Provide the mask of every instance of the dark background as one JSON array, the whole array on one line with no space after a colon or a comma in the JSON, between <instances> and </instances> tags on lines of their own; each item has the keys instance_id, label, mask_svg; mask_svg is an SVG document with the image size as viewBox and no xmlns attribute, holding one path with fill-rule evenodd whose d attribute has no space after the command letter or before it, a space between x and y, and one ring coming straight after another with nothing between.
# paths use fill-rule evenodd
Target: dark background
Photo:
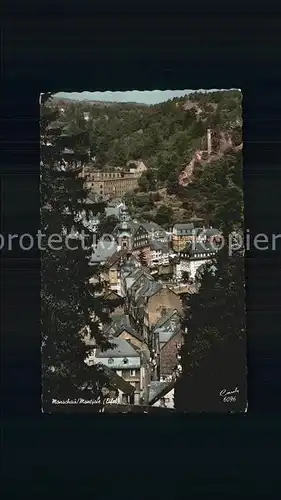
<instances>
[{"instance_id":1,"label":"dark background","mask_svg":"<svg viewBox=\"0 0 281 500\"><path fill-rule=\"evenodd\" d=\"M28 2L19 6L12 2L6 8L2 32L1 147L1 233L36 233L40 225L39 162L39 93L45 91L210 88L242 88L244 98L244 150L245 226L253 233L281 233L280 177L281 101L280 19L268 2L265 7L255 5L242 13L241 3L227 4L224 8L216 2L182 7L143 3L141 13L139 4L123 3L96 5L96 13L75 8L71 3L58 6L51 2L38 5ZM228 498L246 491L246 477L249 490L255 498L271 498L277 485L277 454L280 449L281 357L280 335L281 275L280 244L276 252L249 251L246 259L248 351L248 389L249 409L246 415L223 416L147 415L41 415L40 316L40 255L36 252L2 252L1 267L2 396L4 464L4 475L10 496L26 490L57 495L59 486L82 497L86 490L86 471L95 487L95 496L127 493L148 498L162 491L171 498L180 491L193 497L199 493L223 493ZM133 480L131 472L138 477Z\"/></svg>"}]
</instances>

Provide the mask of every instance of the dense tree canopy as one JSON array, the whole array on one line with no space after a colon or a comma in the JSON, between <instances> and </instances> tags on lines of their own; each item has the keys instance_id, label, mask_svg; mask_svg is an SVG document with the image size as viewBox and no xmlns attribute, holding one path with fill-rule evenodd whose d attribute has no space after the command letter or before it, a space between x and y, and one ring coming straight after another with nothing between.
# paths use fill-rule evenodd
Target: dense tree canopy
<instances>
[{"instance_id":1,"label":"dense tree canopy","mask_svg":"<svg viewBox=\"0 0 281 500\"><path fill-rule=\"evenodd\" d=\"M246 404L246 345L245 312L244 263L244 256L242 251L235 252L232 256L228 256L228 248L226 247L219 252L217 262L208 264L202 273L199 294L189 294L184 301L185 314L182 329L186 329L185 342L181 352L182 358L183 375L179 381L176 392L176 407L181 410L194 412L211 411L229 411L237 408L241 410ZM234 390L237 386L239 393L237 399L231 404L225 404L219 393L225 388ZM213 269L214 264L216 268L216 273Z\"/></svg>"},{"instance_id":2,"label":"dense tree canopy","mask_svg":"<svg viewBox=\"0 0 281 500\"><path fill-rule=\"evenodd\" d=\"M243 176L242 151L232 151L219 159L212 161L209 165L199 166L195 171L193 181L187 186L179 191L179 195L185 204L185 208L191 216L194 212L199 217L205 219L206 224L210 224L223 230L229 231L233 229L242 227L243 211Z\"/></svg>"},{"instance_id":3,"label":"dense tree canopy","mask_svg":"<svg viewBox=\"0 0 281 500\"><path fill-rule=\"evenodd\" d=\"M240 91L221 91L209 93L199 92L192 93L185 97L172 100L152 106L132 104L127 105L115 103L105 106L95 104L91 105L83 102L69 103L65 108L64 121L70 123L71 133L86 132L90 142L92 154L96 156L97 165L124 166L128 160L143 160L149 169L154 170L157 187L164 186L169 175L173 171L180 171L185 164L190 160L196 148L206 148L206 132L208 127L212 127L214 135L221 130L235 136L235 142L241 143L241 104L242 97ZM85 122L83 115L84 111L89 113L89 120ZM152 191L154 186L149 186Z\"/></svg>"},{"instance_id":4,"label":"dense tree canopy","mask_svg":"<svg viewBox=\"0 0 281 500\"><path fill-rule=\"evenodd\" d=\"M63 400L69 398L81 397L81 390L85 399L101 397L101 389L109 381L96 367L88 367L84 361L91 349L84 342L86 333L101 349L110 345L100 329L100 323L108 320L110 309L110 301L101 300L97 294L100 286L90 284L89 279L94 275L88 263L91 254L90 237L83 242L77 237L77 233L91 236L82 223L81 213L89 214L89 209L93 213L101 212L103 206L96 204L86 204L87 193L79 176L78 159L84 161L82 134L65 133L61 124L60 117L45 100L43 95L41 106L41 230L48 242L41 254L41 274L42 334L43 404L48 405L54 399ZM72 159L65 163L63 152L65 145L72 150Z\"/></svg>"},{"instance_id":5,"label":"dense tree canopy","mask_svg":"<svg viewBox=\"0 0 281 500\"><path fill-rule=\"evenodd\" d=\"M89 146L91 155L95 160L95 166L101 169L106 166L127 168L127 162L142 160L148 169L140 176L138 189L134 193L128 194L130 208L133 215L141 220L159 220L157 199L142 196L150 192L158 196L163 204L172 208L173 212L170 222L175 223L189 218L195 214L203 218L207 224L222 226L225 220L224 213L228 212L228 219L231 225L239 226L241 222L242 206L242 153L234 148L242 145L242 97L240 91L196 92L155 105L149 106L131 103L104 103L70 102L64 105L65 111L61 119L72 133L82 134L84 147ZM185 187L179 184L179 174L193 160L196 150L207 150L207 128L212 130L212 155L210 161L194 162L192 183ZM89 115L89 120L85 122L84 115L86 111ZM240 204L233 204L234 198Z\"/></svg>"}]
</instances>

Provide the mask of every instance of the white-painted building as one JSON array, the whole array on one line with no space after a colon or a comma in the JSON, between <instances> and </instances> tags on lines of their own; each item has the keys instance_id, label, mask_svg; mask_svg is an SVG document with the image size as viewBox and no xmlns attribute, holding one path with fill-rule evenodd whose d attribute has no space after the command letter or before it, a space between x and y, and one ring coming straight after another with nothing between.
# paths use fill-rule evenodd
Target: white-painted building
<instances>
[{"instance_id":1,"label":"white-painted building","mask_svg":"<svg viewBox=\"0 0 281 500\"><path fill-rule=\"evenodd\" d=\"M155 402L152 406L154 407L158 407L174 409L174 388L171 389L171 390L162 397Z\"/></svg>"},{"instance_id":2,"label":"white-painted building","mask_svg":"<svg viewBox=\"0 0 281 500\"><path fill-rule=\"evenodd\" d=\"M162 381L151 381L149 388L149 405L155 407L159 407L171 409L174 409L174 390L175 380L167 381L160 380Z\"/></svg>"},{"instance_id":3,"label":"white-painted building","mask_svg":"<svg viewBox=\"0 0 281 500\"><path fill-rule=\"evenodd\" d=\"M151 266L164 265L168 265L169 263L169 250L168 246L163 243L163 242L155 240L153 240L150 244L150 264Z\"/></svg>"},{"instance_id":4,"label":"white-painted building","mask_svg":"<svg viewBox=\"0 0 281 500\"><path fill-rule=\"evenodd\" d=\"M136 389L134 391L134 396L130 401L122 396L123 400L120 402L125 403L130 402L134 404L139 404L142 395L144 390L143 383L144 383L145 371L141 362L141 353L134 348L129 342L119 337L112 337L109 341L113 343L112 347L105 351L94 349L85 362L89 365L97 364L98 363L115 372L117 376L123 379Z\"/></svg>"},{"instance_id":5,"label":"white-painted building","mask_svg":"<svg viewBox=\"0 0 281 500\"><path fill-rule=\"evenodd\" d=\"M189 274L190 279L194 280L196 276L198 269L210 262L216 257L217 251L208 243L197 242L189 248L188 248L186 252L180 252L178 255L178 260L175 264L174 269L174 276L177 281L181 280L185 272Z\"/></svg>"}]
</instances>

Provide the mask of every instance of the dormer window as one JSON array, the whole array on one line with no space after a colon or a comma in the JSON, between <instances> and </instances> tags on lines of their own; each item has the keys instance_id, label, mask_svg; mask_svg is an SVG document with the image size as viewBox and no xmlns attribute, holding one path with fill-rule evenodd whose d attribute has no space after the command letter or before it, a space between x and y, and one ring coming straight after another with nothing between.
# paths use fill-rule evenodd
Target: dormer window
<instances>
[{"instance_id":1,"label":"dormer window","mask_svg":"<svg viewBox=\"0 0 281 500\"><path fill-rule=\"evenodd\" d=\"M128 364L128 359L125 357L123 360L123 364Z\"/></svg>"}]
</instances>

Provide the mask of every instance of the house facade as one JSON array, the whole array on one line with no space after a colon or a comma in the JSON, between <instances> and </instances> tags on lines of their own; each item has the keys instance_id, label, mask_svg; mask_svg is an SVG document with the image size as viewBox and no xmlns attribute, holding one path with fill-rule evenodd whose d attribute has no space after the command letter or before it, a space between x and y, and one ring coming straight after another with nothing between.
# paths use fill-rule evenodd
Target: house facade
<instances>
[{"instance_id":1,"label":"house facade","mask_svg":"<svg viewBox=\"0 0 281 500\"><path fill-rule=\"evenodd\" d=\"M129 341L119 337L112 336L110 340L112 343L112 347L105 351L96 350L87 360L93 363L99 362L112 370L134 388L134 393L128 398L126 394L123 397L122 404L139 404L146 391L147 377L146 368L143 362L143 357L142 352L132 345Z\"/></svg>"},{"instance_id":2,"label":"house facade","mask_svg":"<svg viewBox=\"0 0 281 500\"><path fill-rule=\"evenodd\" d=\"M168 381L151 381L149 389L149 405L155 407L160 407L165 408L174 409L174 392L175 380L167 382Z\"/></svg>"},{"instance_id":3,"label":"house facade","mask_svg":"<svg viewBox=\"0 0 281 500\"><path fill-rule=\"evenodd\" d=\"M169 250L168 245L164 243L156 240L152 240L150 244L150 262L149 262L151 267L162 266L169 265Z\"/></svg>"},{"instance_id":4,"label":"house facade","mask_svg":"<svg viewBox=\"0 0 281 500\"><path fill-rule=\"evenodd\" d=\"M159 375L161 380L169 380L173 375L176 369L178 362L177 356L182 345L184 340L181 328L176 333L172 335L170 339L160 348L159 365Z\"/></svg>"},{"instance_id":5,"label":"house facade","mask_svg":"<svg viewBox=\"0 0 281 500\"><path fill-rule=\"evenodd\" d=\"M176 280L180 281L183 277L183 273L188 273L190 279L194 280L199 269L207 263L211 262L216 256L217 252L214 247L207 242L206 243L196 242L184 251L180 252L178 258L174 266L174 276Z\"/></svg>"},{"instance_id":6,"label":"house facade","mask_svg":"<svg viewBox=\"0 0 281 500\"><path fill-rule=\"evenodd\" d=\"M122 249L117 251L106 260L103 270L102 275L107 283L109 288L119 294L121 294L121 287L120 270L122 263L127 259L127 253L126 249Z\"/></svg>"},{"instance_id":7,"label":"house facade","mask_svg":"<svg viewBox=\"0 0 281 500\"><path fill-rule=\"evenodd\" d=\"M113 404L127 404L127 402L134 402L135 398L134 395L135 391L135 387L121 377L113 370L112 370L101 363L96 363L96 367L99 367L102 372L106 375L109 381L108 392L107 396L104 402L106 405Z\"/></svg>"},{"instance_id":8,"label":"house facade","mask_svg":"<svg viewBox=\"0 0 281 500\"><path fill-rule=\"evenodd\" d=\"M173 226L171 244L172 242L172 248L175 252L179 252L185 249L188 243L192 241L194 236L194 223L187 223L185 224L176 224Z\"/></svg>"},{"instance_id":9,"label":"house facade","mask_svg":"<svg viewBox=\"0 0 281 500\"><path fill-rule=\"evenodd\" d=\"M89 167L83 167L82 174L86 188L103 197L109 196L122 198L126 193L133 190L138 187L138 180L141 174L142 173L136 170L131 171L108 169L104 171L95 170Z\"/></svg>"},{"instance_id":10,"label":"house facade","mask_svg":"<svg viewBox=\"0 0 281 500\"><path fill-rule=\"evenodd\" d=\"M110 301L114 304L114 303L118 304L110 314L113 320L115 316L119 317L125 314L124 307L124 298L114 291L110 290L108 290L104 295L104 299Z\"/></svg>"},{"instance_id":11,"label":"house facade","mask_svg":"<svg viewBox=\"0 0 281 500\"><path fill-rule=\"evenodd\" d=\"M148 322L151 326L155 325L160 318L170 309L175 309L182 313L182 305L180 297L170 289L167 287L162 287L157 290L149 297L147 299L145 310L147 317Z\"/></svg>"}]
</instances>

